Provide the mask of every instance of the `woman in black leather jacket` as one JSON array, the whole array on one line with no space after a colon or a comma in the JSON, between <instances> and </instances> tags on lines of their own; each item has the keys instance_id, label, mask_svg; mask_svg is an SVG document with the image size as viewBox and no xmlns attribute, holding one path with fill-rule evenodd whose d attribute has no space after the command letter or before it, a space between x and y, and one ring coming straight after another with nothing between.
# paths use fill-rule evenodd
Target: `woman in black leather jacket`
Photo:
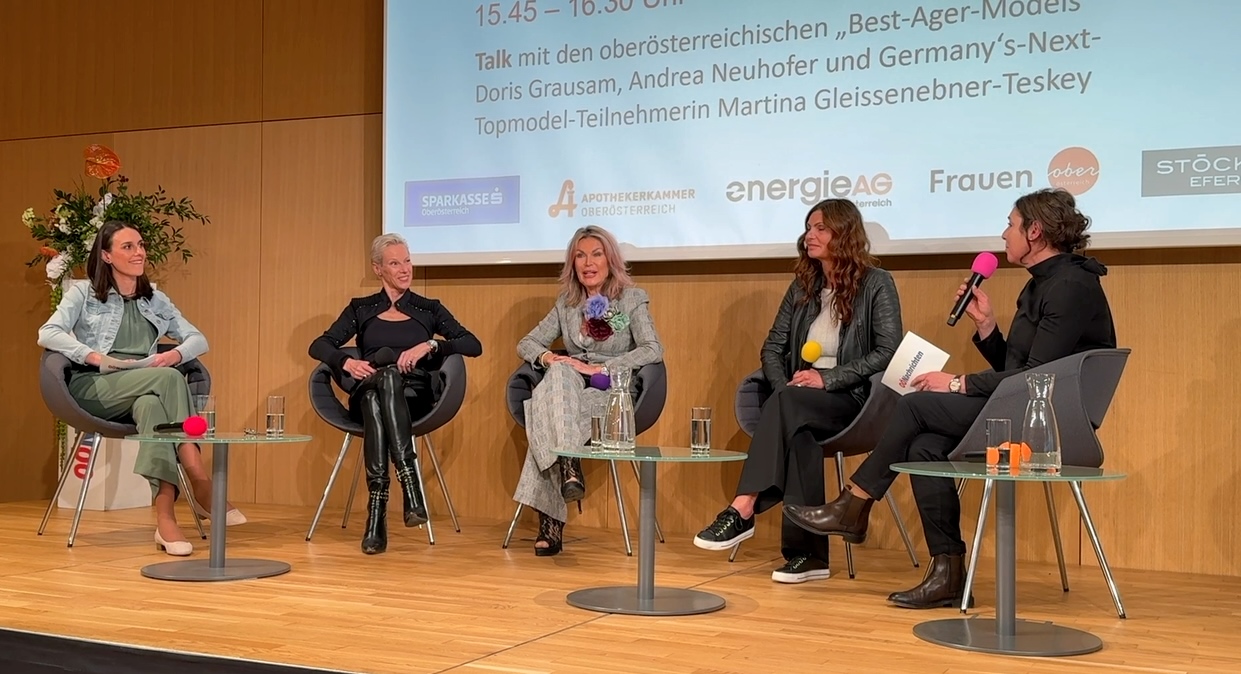
<instances>
[{"instance_id":1,"label":"woman in black leather jacket","mask_svg":"<svg viewBox=\"0 0 1241 674\"><path fill-rule=\"evenodd\" d=\"M693 540L697 547L712 550L729 549L754 534L754 516L781 502L815 506L825 502L823 456L818 441L842 431L857 415L869 392L869 378L887 367L903 335L898 294L891 275L876 266L859 209L848 199L827 199L813 206L805 218L806 232L796 241L799 254L794 276L761 351L762 369L773 393L764 403L732 504ZM826 540L809 534L785 519L782 524L782 553L787 562L772 575L776 582L796 583L829 577Z\"/></svg>"},{"instance_id":2,"label":"woman in black leather jacket","mask_svg":"<svg viewBox=\"0 0 1241 674\"><path fill-rule=\"evenodd\" d=\"M482 346L478 339L458 322L440 302L411 292L412 266L407 245L400 236L388 234L376 238L372 245L372 268L383 284L380 292L352 300L329 329L311 343L308 355L330 366L338 381L350 377L357 382L349 391L350 416L364 424L363 445L368 491L368 517L361 546L365 555L385 552L387 544L386 515L389 489L388 464L391 459L404 494L403 521L408 528L428 521L415 466L415 455L411 431L412 423L429 413L435 401L432 373L438 369L444 358L455 353L468 357L481 356ZM360 357L355 359L339 348L354 337Z\"/></svg>"}]
</instances>

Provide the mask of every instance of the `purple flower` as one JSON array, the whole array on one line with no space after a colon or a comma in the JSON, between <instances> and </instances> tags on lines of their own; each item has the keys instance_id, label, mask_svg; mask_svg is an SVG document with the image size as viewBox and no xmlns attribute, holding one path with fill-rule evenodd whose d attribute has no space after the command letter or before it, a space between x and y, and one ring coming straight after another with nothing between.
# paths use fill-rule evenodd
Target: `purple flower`
<instances>
[{"instance_id":1,"label":"purple flower","mask_svg":"<svg viewBox=\"0 0 1241 674\"><path fill-rule=\"evenodd\" d=\"M607 310L609 303L608 299L601 295L597 294L589 297L586 302L584 312L587 319L601 319Z\"/></svg>"}]
</instances>

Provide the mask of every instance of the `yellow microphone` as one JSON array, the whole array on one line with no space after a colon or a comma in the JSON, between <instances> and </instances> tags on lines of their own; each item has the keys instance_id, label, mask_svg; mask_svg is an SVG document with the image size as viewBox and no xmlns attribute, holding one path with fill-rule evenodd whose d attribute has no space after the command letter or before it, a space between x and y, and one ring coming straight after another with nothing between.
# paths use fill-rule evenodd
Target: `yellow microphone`
<instances>
[{"instance_id":1,"label":"yellow microphone","mask_svg":"<svg viewBox=\"0 0 1241 674\"><path fill-rule=\"evenodd\" d=\"M822 346L816 341L807 341L801 349L801 356L804 362L812 364L818 360L822 355Z\"/></svg>"}]
</instances>

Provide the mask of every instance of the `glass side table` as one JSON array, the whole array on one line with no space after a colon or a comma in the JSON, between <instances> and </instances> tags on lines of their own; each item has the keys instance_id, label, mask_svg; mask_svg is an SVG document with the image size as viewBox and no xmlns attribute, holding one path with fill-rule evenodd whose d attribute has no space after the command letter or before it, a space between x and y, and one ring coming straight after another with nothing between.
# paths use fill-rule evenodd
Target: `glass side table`
<instances>
[{"instance_id":1,"label":"glass side table","mask_svg":"<svg viewBox=\"0 0 1241 674\"><path fill-rule=\"evenodd\" d=\"M993 481L995 491L996 535L996 618L990 619L973 617L934 620L915 625L914 634L923 640L941 645L973 651L1007 655L1034 656L1064 656L1085 654L1100 650L1104 644L1099 638L1087 632L1050 623L1025 621L1016 619L1015 486L1016 482L1091 482L1123 479L1126 475L1097 468L1063 466L1058 473L1025 472L1013 475L1005 471L989 472L985 464L968 462L907 462L892 464L892 470L915 475L956 479Z\"/></svg>"},{"instance_id":2,"label":"glass side table","mask_svg":"<svg viewBox=\"0 0 1241 674\"><path fill-rule=\"evenodd\" d=\"M631 451L596 451L588 447L566 451L556 451L557 455L585 459L637 461L640 465L639 532L639 564L637 585L595 587L570 592L565 600L575 607L606 613L652 616L672 616L708 613L722 609L725 605L724 597L698 590L655 586L655 530L656 464L662 462L697 463L713 463L745 460L746 453L720 449L696 450L685 448L640 446Z\"/></svg>"},{"instance_id":3,"label":"glass side table","mask_svg":"<svg viewBox=\"0 0 1241 674\"><path fill-rule=\"evenodd\" d=\"M142 575L151 579L178 581L224 581L268 577L287 573L292 567L286 562L259 559L226 559L226 527L228 467L228 451L231 444L270 445L310 442L312 436L287 434L278 438L268 438L265 434L219 433L202 436L189 436L182 432L130 435L125 439L141 442L195 443L201 445L210 445L212 450L212 496L210 548L209 560L192 559L152 564L141 568Z\"/></svg>"}]
</instances>

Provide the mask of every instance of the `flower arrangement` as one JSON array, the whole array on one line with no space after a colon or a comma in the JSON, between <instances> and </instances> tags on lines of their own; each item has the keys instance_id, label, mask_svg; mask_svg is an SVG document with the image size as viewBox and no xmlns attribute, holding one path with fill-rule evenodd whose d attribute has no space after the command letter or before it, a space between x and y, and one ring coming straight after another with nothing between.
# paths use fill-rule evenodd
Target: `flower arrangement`
<instances>
[{"instance_id":1,"label":"flower arrangement","mask_svg":"<svg viewBox=\"0 0 1241 674\"><path fill-rule=\"evenodd\" d=\"M584 319L582 326L582 333L597 341L603 341L609 338L617 331L625 329L629 324L629 317L620 311L603 295L596 294L589 296L583 309Z\"/></svg>"},{"instance_id":2,"label":"flower arrangement","mask_svg":"<svg viewBox=\"0 0 1241 674\"><path fill-rule=\"evenodd\" d=\"M84 152L86 174L101 181L98 190L89 190L80 182L74 191L52 190L57 202L43 218L31 207L22 214L22 221L40 246L38 253L26 266L33 266L44 261L48 282L52 287L52 307L59 304L63 282L85 265L99 228L107 221L118 220L134 225L143 236L150 265L156 266L178 253L183 261L192 257L192 251L186 247L182 228L173 224L172 219L210 223L210 218L197 212L189 200L169 198L161 186L152 194L130 193L126 176L119 175L120 160L112 150L102 145L89 145Z\"/></svg>"}]
</instances>

